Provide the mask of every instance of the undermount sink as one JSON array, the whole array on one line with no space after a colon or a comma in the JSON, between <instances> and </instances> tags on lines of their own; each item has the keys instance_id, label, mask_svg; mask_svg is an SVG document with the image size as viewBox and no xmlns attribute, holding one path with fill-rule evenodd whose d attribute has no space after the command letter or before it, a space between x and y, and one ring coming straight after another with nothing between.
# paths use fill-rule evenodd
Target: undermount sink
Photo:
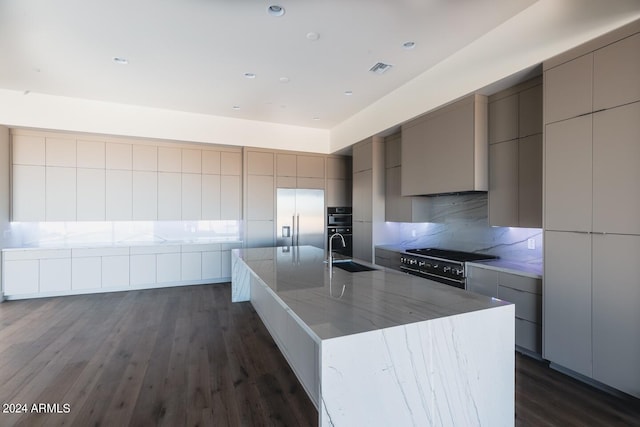
<instances>
[{"instance_id":1,"label":"undermount sink","mask_svg":"<svg viewBox=\"0 0 640 427\"><path fill-rule=\"evenodd\" d=\"M354 262L350 260L345 260L343 261L334 261L333 266L339 268L348 272L354 272L373 271L377 269Z\"/></svg>"}]
</instances>

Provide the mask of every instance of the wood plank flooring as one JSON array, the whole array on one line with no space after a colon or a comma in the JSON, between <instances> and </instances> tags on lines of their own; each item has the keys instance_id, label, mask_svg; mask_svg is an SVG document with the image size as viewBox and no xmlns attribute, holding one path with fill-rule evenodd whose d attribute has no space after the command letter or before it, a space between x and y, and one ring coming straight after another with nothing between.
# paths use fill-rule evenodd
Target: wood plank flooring
<instances>
[{"instance_id":1,"label":"wood plank flooring","mask_svg":"<svg viewBox=\"0 0 640 427\"><path fill-rule=\"evenodd\" d=\"M48 409L58 413L0 414L0 426L304 426L317 424L317 412L249 303L230 303L230 284L208 285L7 302L0 304L0 404L27 404L29 413L33 403L60 404ZM516 426L640 426L640 408L637 399L620 399L585 385L548 368L543 363L516 354ZM62 404L71 406L66 414Z\"/></svg>"}]
</instances>

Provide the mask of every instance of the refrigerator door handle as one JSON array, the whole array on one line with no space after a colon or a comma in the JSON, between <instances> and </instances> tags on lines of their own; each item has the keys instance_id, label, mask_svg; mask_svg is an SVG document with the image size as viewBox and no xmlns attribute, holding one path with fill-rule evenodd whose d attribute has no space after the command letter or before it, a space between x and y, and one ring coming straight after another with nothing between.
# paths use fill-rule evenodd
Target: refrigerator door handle
<instances>
[{"instance_id":1,"label":"refrigerator door handle","mask_svg":"<svg viewBox=\"0 0 640 427\"><path fill-rule=\"evenodd\" d=\"M296 246L299 246L300 227L300 216L301 215L297 214L297 224L296 241Z\"/></svg>"},{"instance_id":2,"label":"refrigerator door handle","mask_svg":"<svg viewBox=\"0 0 640 427\"><path fill-rule=\"evenodd\" d=\"M292 217L292 223L291 242L291 246L295 246L296 232L296 220L295 213Z\"/></svg>"}]
</instances>

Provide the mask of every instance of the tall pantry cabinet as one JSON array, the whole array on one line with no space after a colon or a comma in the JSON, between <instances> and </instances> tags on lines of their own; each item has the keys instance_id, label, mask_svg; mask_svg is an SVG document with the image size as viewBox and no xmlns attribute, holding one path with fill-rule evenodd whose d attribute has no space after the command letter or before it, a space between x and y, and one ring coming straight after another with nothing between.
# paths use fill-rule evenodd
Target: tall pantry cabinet
<instances>
[{"instance_id":1,"label":"tall pantry cabinet","mask_svg":"<svg viewBox=\"0 0 640 427\"><path fill-rule=\"evenodd\" d=\"M384 153L385 147L383 137L372 137L358 143L353 148L353 222L352 229L354 246L353 247L353 257L373 262L374 254L373 248L377 244L383 243L385 212L385 198Z\"/></svg>"},{"instance_id":2,"label":"tall pantry cabinet","mask_svg":"<svg viewBox=\"0 0 640 427\"><path fill-rule=\"evenodd\" d=\"M635 23L550 60L544 64L544 106L545 140L544 150L545 180L544 237L545 241L544 304L544 357L556 364L634 396L640 397L640 333L640 220L640 193L637 186L640 181L640 23Z\"/></svg>"}]
</instances>

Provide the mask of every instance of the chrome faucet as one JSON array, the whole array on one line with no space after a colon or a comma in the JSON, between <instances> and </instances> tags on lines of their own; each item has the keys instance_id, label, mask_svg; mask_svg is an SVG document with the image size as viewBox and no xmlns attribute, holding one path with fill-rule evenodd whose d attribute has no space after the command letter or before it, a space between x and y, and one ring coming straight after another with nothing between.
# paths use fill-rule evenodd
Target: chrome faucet
<instances>
[{"instance_id":1,"label":"chrome faucet","mask_svg":"<svg viewBox=\"0 0 640 427\"><path fill-rule=\"evenodd\" d=\"M342 247L346 247L346 244L343 235L339 233L335 233L330 237L329 242L329 254L328 258L329 271L329 275L330 279L332 277L333 265L333 257L332 242L334 237L339 236L341 239Z\"/></svg>"}]
</instances>

